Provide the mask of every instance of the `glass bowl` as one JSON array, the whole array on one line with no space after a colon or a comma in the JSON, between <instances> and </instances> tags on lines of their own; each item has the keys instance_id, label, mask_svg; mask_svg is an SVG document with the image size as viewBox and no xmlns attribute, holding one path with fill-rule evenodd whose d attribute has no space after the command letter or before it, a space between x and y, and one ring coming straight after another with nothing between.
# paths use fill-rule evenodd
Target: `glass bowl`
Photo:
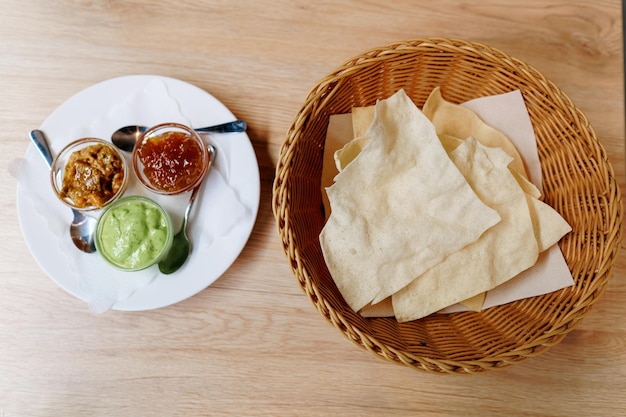
<instances>
[{"instance_id":1,"label":"glass bowl","mask_svg":"<svg viewBox=\"0 0 626 417\"><path fill-rule=\"evenodd\" d=\"M96 227L95 244L97 251L105 261L118 269L126 271L136 271L145 269L159 262L167 253L171 247L174 233L171 218L165 209L152 199L141 196L127 196L116 201L105 209L99 218Z\"/></svg>"},{"instance_id":2,"label":"glass bowl","mask_svg":"<svg viewBox=\"0 0 626 417\"><path fill-rule=\"evenodd\" d=\"M202 180L207 170L209 159L208 150L201 137L192 129L184 125L176 123L163 123L147 129L139 138L133 150L133 169L140 183L149 190L158 194L171 195L183 193L197 186Z\"/></svg>"},{"instance_id":3,"label":"glass bowl","mask_svg":"<svg viewBox=\"0 0 626 417\"><path fill-rule=\"evenodd\" d=\"M109 142L96 138L82 138L72 142L63 148L53 161L51 168L51 181L54 192L63 203L76 210L85 211L95 210L103 208L110 204L124 194L128 183L128 170L126 160L119 150Z\"/></svg>"}]
</instances>

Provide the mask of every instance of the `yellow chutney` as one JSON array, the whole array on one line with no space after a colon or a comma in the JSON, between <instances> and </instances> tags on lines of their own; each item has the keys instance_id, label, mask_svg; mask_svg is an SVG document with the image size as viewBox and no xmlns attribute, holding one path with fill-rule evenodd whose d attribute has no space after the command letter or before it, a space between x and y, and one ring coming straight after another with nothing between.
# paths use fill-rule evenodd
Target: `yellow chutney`
<instances>
[{"instance_id":1,"label":"yellow chutney","mask_svg":"<svg viewBox=\"0 0 626 417\"><path fill-rule=\"evenodd\" d=\"M156 263L166 254L170 247L173 239L171 219L165 210L153 200L138 196L123 197L111 205L103 212L98 221L95 243L97 250L105 260L114 266L122 270L133 271L144 269Z\"/></svg>"}]
</instances>

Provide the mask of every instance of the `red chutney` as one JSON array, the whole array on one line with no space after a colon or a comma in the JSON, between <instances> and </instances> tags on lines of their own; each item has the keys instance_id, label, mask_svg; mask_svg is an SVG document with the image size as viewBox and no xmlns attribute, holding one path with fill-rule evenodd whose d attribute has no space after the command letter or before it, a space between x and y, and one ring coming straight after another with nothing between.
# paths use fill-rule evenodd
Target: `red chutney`
<instances>
[{"instance_id":1,"label":"red chutney","mask_svg":"<svg viewBox=\"0 0 626 417\"><path fill-rule=\"evenodd\" d=\"M144 142L139 151L139 157L144 167L144 174L154 187L166 192L176 192L184 189L196 182L198 177L202 175L204 168L202 150L197 142L188 134L181 132L167 132L163 134L149 138Z\"/></svg>"}]
</instances>

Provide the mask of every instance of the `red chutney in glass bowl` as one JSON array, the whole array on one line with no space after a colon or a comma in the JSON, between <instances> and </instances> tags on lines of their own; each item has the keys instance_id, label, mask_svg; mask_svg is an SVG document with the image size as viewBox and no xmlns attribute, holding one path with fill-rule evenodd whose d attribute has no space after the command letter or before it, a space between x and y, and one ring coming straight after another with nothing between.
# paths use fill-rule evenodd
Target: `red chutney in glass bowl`
<instances>
[{"instance_id":1,"label":"red chutney in glass bowl","mask_svg":"<svg viewBox=\"0 0 626 417\"><path fill-rule=\"evenodd\" d=\"M133 151L133 167L140 182L148 189L159 194L178 194L190 190L200 183L206 173L209 160L209 155L206 147L199 135L193 130L181 124L171 123L165 123L146 130L137 143Z\"/></svg>"}]
</instances>

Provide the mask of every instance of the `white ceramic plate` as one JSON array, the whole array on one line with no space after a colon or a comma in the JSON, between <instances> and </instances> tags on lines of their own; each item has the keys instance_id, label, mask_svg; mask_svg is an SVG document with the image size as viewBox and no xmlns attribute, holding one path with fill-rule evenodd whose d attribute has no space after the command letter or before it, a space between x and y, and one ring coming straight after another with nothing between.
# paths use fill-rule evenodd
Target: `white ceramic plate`
<instances>
[{"instance_id":1,"label":"white ceramic plate","mask_svg":"<svg viewBox=\"0 0 626 417\"><path fill-rule=\"evenodd\" d=\"M248 136L244 133L206 135L204 138L218 149L217 160L207 178L192 213L190 224L193 251L185 265L173 275L162 275L155 267L142 275L146 283L130 289L128 294L123 295L109 308L133 311L159 308L179 302L200 292L220 277L237 258L248 240L257 216L260 194L259 172L256 157ZM203 127L237 119L226 107L210 94L188 83L173 78L145 75L134 75L108 80L87 88L69 99L53 112L41 127L48 137L54 155L66 144L80 137L94 136L108 140L117 128L131 124L152 125L168 121L184 123L193 127ZM88 275L97 281L109 278L114 275L121 280L128 276L107 266L97 254L84 254L73 247L67 230L71 221L71 211L61 204L52 192L49 180L48 168L32 144L26 152L19 177L17 192L18 217L26 243L37 262L53 281L70 294L88 302L83 278ZM177 230L188 195L171 198L151 195L134 182L126 194L140 194L152 196L169 210Z\"/></svg>"}]
</instances>

